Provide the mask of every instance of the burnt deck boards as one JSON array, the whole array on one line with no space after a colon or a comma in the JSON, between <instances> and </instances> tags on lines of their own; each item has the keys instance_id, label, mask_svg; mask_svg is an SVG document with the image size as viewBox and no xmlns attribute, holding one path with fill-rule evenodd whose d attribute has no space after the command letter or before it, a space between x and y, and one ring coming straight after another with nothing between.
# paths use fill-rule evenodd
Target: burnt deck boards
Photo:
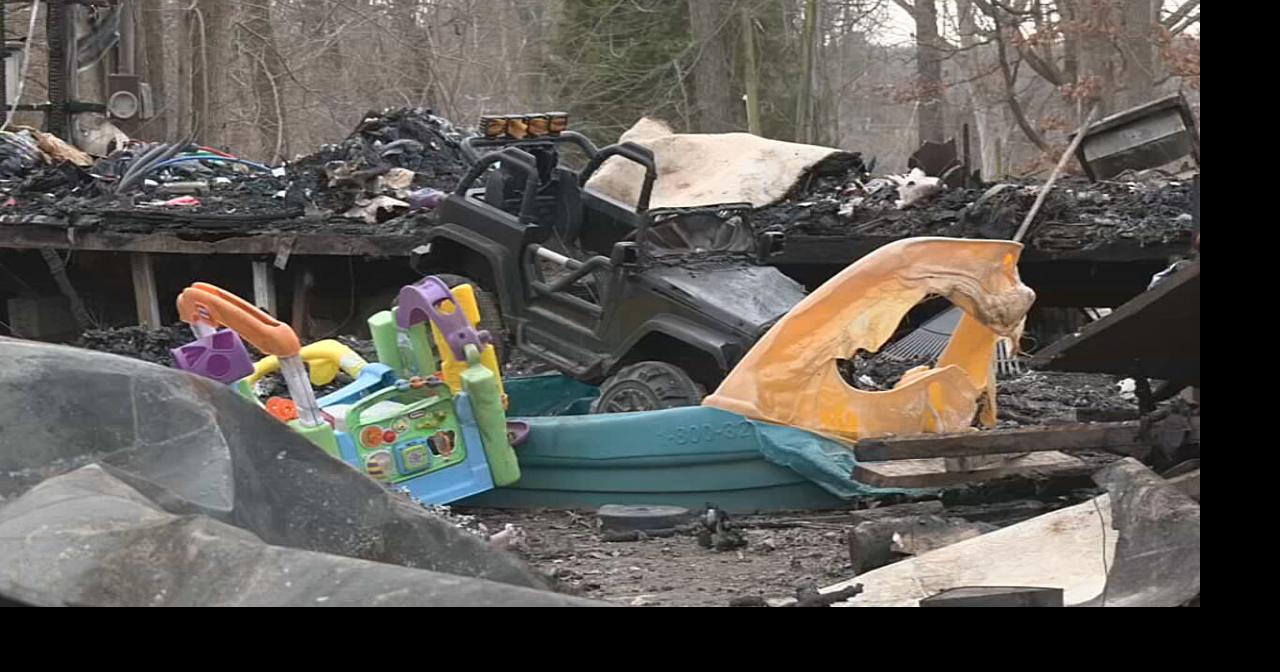
<instances>
[{"instance_id":1,"label":"burnt deck boards","mask_svg":"<svg viewBox=\"0 0 1280 672\"><path fill-rule=\"evenodd\" d=\"M927 489L995 479L1031 473L1046 474L1087 468L1084 460L1054 451L1002 457L998 459L986 458L928 458L860 463L854 468L853 479L868 486L894 488Z\"/></svg>"},{"instance_id":2,"label":"burnt deck boards","mask_svg":"<svg viewBox=\"0 0 1280 672\"><path fill-rule=\"evenodd\" d=\"M54 217L40 216L23 220L7 215L0 218L0 249L29 250L62 250L129 253L138 324L151 328L162 327L152 256L158 254L187 255L224 255L240 261L253 269L255 304L274 314L278 297L270 262L263 259L273 259L276 267L283 269L291 256L328 256L374 258L404 258L421 241L418 235L392 235L375 232L364 234L326 231L322 222L311 229L272 225L268 221L257 227L241 225L231 230L216 231L170 227L147 233L113 231L91 226L75 226L66 220ZM294 287L295 305L305 305L307 286Z\"/></svg>"},{"instance_id":3,"label":"burnt deck boards","mask_svg":"<svg viewBox=\"0 0 1280 672\"><path fill-rule=\"evenodd\" d=\"M1198 444L1200 440L1200 419L1196 417L1183 422L1165 422L1146 427L1140 422L1088 423L946 434L867 439L857 443L853 449L858 462L852 478L864 484L881 487L930 488L993 479L1017 474L1071 471L1084 467L1082 461L1063 452L1073 450L1098 450L1138 457L1146 455L1154 445Z\"/></svg>"},{"instance_id":4,"label":"burnt deck boards","mask_svg":"<svg viewBox=\"0 0 1280 672\"><path fill-rule=\"evenodd\" d=\"M75 227L0 225L0 248L21 249L66 249L88 251L181 254L274 255L283 252L295 255L371 257L407 257L419 238L411 235L363 235L282 231L243 232L216 239L186 236L173 231L149 233L124 233L105 231L83 231Z\"/></svg>"}]
</instances>

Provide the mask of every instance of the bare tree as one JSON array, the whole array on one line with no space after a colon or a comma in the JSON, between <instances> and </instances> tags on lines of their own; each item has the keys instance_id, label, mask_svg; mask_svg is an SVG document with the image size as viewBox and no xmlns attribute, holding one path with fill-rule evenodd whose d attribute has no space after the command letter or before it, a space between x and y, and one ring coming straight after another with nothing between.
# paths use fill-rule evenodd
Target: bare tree
<instances>
[{"instance_id":1,"label":"bare tree","mask_svg":"<svg viewBox=\"0 0 1280 672\"><path fill-rule=\"evenodd\" d=\"M699 0L689 3L691 33L695 48L695 59L692 65L698 129L703 132L724 132L741 129L743 107L735 100L732 87L732 40L734 32L730 27L736 25L731 2L727 0Z\"/></svg>"},{"instance_id":2,"label":"bare tree","mask_svg":"<svg viewBox=\"0 0 1280 672\"><path fill-rule=\"evenodd\" d=\"M796 116L796 142L812 142L813 109L814 67L818 13L818 0L806 0L804 6L804 20L800 43L802 65L799 83L800 89L797 97Z\"/></svg>"},{"instance_id":3,"label":"bare tree","mask_svg":"<svg viewBox=\"0 0 1280 672\"><path fill-rule=\"evenodd\" d=\"M998 177L1002 168L999 153L999 138L1003 124L1003 103L999 100L993 76L995 68L983 58L986 39L979 25L976 11L971 0L956 0L957 30L960 42L960 48L956 55L965 77L965 85L974 119L981 173L989 179Z\"/></svg>"},{"instance_id":4,"label":"bare tree","mask_svg":"<svg viewBox=\"0 0 1280 672\"><path fill-rule=\"evenodd\" d=\"M139 33L143 44L144 57L142 70L151 87L153 100L159 104L154 117L148 121L143 128L151 137L168 140L172 132L170 125L174 116L173 107L167 104L169 91L167 81L166 35L165 14L169 8L167 0L142 0L137 8L141 25Z\"/></svg>"},{"instance_id":5,"label":"bare tree","mask_svg":"<svg viewBox=\"0 0 1280 672\"><path fill-rule=\"evenodd\" d=\"M661 116L681 128L716 132L744 128L762 134L877 153L885 166L901 163L921 138L939 140L972 117L984 173L995 176L1002 152L1021 162L1056 150L1080 106L1105 97L1113 110L1180 88L1199 99L1199 0L556 0L138 0L146 75L162 113L143 130L148 138L197 136L205 143L226 146L248 157L271 162L342 137L370 109L408 105L428 106L465 125L481 114L560 108L575 115L575 126L609 142L643 114ZM917 28L909 44L897 44L884 29L889 7L906 9ZM24 100L45 100L43 54L36 49ZM23 5L8 5L9 26L26 25Z\"/></svg>"},{"instance_id":6,"label":"bare tree","mask_svg":"<svg viewBox=\"0 0 1280 672\"><path fill-rule=\"evenodd\" d=\"M262 150L259 156L268 157L273 163L288 156L286 108L283 89L286 67L277 47L274 26L272 21L270 0L247 0L243 3L245 16L240 28L245 35L241 45L251 62L254 97L258 108L255 117Z\"/></svg>"},{"instance_id":7,"label":"bare tree","mask_svg":"<svg viewBox=\"0 0 1280 672\"><path fill-rule=\"evenodd\" d=\"M230 98L231 36L235 5L225 0L194 0L192 11L195 20L192 29L193 58L192 95L193 131L202 142L216 146L228 144L230 115L234 105Z\"/></svg>"},{"instance_id":8,"label":"bare tree","mask_svg":"<svg viewBox=\"0 0 1280 672\"><path fill-rule=\"evenodd\" d=\"M911 14L915 25L917 56L918 136L919 141L943 141L945 134L943 102L942 57L944 53L943 44L938 31L938 14L935 0L894 0L898 5Z\"/></svg>"}]
</instances>

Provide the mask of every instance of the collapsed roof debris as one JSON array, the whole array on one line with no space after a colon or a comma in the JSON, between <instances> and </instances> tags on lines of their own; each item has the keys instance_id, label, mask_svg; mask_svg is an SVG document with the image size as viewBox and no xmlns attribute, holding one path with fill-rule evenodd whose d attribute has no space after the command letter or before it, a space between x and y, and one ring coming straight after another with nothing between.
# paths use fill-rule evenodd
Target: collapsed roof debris
<instances>
[{"instance_id":1,"label":"collapsed roof debris","mask_svg":"<svg viewBox=\"0 0 1280 672\"><path fill-rule=\"evenodd\" d=\"M882 178L863 181L858 174L849 173L814 177L783 201L757 210L753 219L756 230L838 237L861 236L895 238L922 236L1010 239L1034 202L1039 184L1031 181L1006 182L983 189L949 189L899 209L900 189L894 181ZM1124 240L1144 245L1190 241L1192 230L1190 180L1159 177L1127 182L1113 181L1091 182L1084 178L1063 178L1050 193L1039 215L1040 225L1028 243L1031 248L1050 251L1093 249Z\"/></svg>"},{"instance_id":2,"label":"collapsed roof debris","mask_svg":"<svg viewBox=\"0 0 1280 672\"><path fill-rule=\"evenodd\" d=\"M311 191L310 197L318 206L334 212L347 212L362 197L403 194L425 188L447 191L455 187L465 171L459 144L465 134L445 119L424 108L401 108L380 113L370 112L342 143L324 146L317 152L292 163L289 168L295 187ZM397 182L405 177L404 171L410 171L408 182ZM395 193L384 194L384 189Z\"/></svg>"},{"instance_id":3,"label":"collapsed roof debris","mask_svg":"<svg viewBox=\"0 0 1280 672\"><path fill-rule=\"evenodd\" d=\"M336 233L405 233L434 225L434 218L411 216L430 209L456 184L466 169L459 143L468 133L426 108L400 108L367 115L346 139L274 170L205 147L144 144L123 148L87 167L40 152L30 131L6 133L0 148L0 190L10 202L0 213L8 223L47 223L135 233L178 227L205 231L266 229L281 231L325 230ZM777 203L758 208L751 217L754 230L825 237L894 239L915 236L1009 239L1034 201L1038 182L1018 179L977 189L946 189L923 175L871 177L860 160L823 160ZM1084 178L1063 178L1047 197L1028 247L1043 251L1088 250L1125 242L1144 246L1191 241L1190 181L1149 172L1137 179L1091 182ZM199 200L177 208L170 202L181 195ZM143 174L130 176L146 159L152 159Z\"/></svg>"},{"instance_id":4,"label":"collapsed roof debris","mask_svg":"<svg viewBox=\"0 0 1280 672\"><path fill-rule=\"evenodd\" d=\"M100 228L115 232L144 233L169 227L210 231L262 228L293 230L319 227L336 232L399 232L423 224L407 219L370 229L411 210L432 207L441 192L452 188L464 172L458 144L464 135L448 121L423 108L403 108L368 114L346 139L276 169L193 143L135 143L84 167L39 151L30 132L6 133L0 147L0 190L9 202L3 213L11 223L41 223ZM355 220L343 221L348 212ZM175 202L174 197L194 197Z\"/></svg>"}]
</instances>

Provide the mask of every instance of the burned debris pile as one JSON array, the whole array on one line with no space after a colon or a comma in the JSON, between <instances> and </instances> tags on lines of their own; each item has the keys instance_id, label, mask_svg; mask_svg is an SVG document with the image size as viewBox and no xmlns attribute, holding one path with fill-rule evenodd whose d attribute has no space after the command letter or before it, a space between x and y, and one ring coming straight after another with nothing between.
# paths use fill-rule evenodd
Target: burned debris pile
<instances>
[{"instance_id":1,"label":"burned debris pile","mask_svg":"<svg viewBox=\"0 0 1280 672\"><path fill-rule=\"evenodd\" d=\"M292 230L319 228L336 233L403 233L417 224L409 220L369 229L415 209L434 206L441 192L454 186L464 171L459 146L463 134L448 121L423 108L402 108L368 114L345 140L280 167L270 167L195 143L131 143L96 161L77 162L39 146L30 131L6 133L0 147L0 191L7 201L0 213L13 223L38 223L43 217L58 226L73 225L126 233L147 233L157 229L178 228L202 231L263 229Z\"/></svg>"},{"instance_id":2,"label":"burned debris pile","mask_svg":"<svg viewBox=\"0 0 1280 672\"><path fill-rule=\"evenodd\" d=\"M76 345L87 349L114 354L171 367L173 360L171 349L190 343L196 339L188 325L182 323L157 329L150 329L140 326L90 329L82 334Z\"/></svg>"},{"instance_id":3,"label":"burned debris pile","mask_svg":"<svg viewBox=\"0 0 1280 672\"><path fill-rule=\"evenodd\" d=\"M756 229L815 236L900 238L922 236L998 239L1010 239L1034 202L1039 184L1028 180L995 184L979 189L949 189L899 208L900 184L888 179L864 179L856 172L814 178L782 202L757 210L752 221ZM1161 176L1138 180L1092 182L1084 178L1067 178L1059 181L1047 198L1036 221L1041 222L1028 242L1031 247L1045 251L1086 250L1126 241L1141 246L1190 241L1192 230L1190 181Z\"/></svg>"},{"instance_id":4,"label":"burned debris pile","mask_svg":"<svg viewBox=\"0 0 1280 672\"><path fill-rule=\"evenodd\" d=\"M1082 422L1111 422L1138 419L1139 405L1133 389L1134 381L1104 374L1069 373L1040 371L1030 372L1010 380L1001 380L998 385L997 408L1001 427L1011 427Z\"/></svg>"},{"instance_id":5,"label":"burned debris pile","mask_svg":"<svg viewBox=\"0 0 1280 672\"><path fill-rule=\"evenodd\" d=\"M850 385L857 389L867 391L884 391L891 390L907 371L918 366L934 366L936 357L926 356L916 356L904 358L889 357L883 354L874 354L860 351L851 358L840 360L838 364L842 378Z\"/></svg>"},{"instance_id":6,"label":"burned debris pile","mask_svg":"<svg viewBox=\"0 0 1280 672\"><path fill-rule=\"evenodd\" d=\"M322 147L319 151L295 162L289 167L294 179L292 187L304 189L319 207L338 213L348 212L362 202L382 196L394 197L411 206L416 193L425 199L430 190L445 192L455 187L465 171L459 143L465 134L445 119L424 108L402 108L381 113L370 112L342 143Z\"/></svg>"},{"instance_id":7,"label":"burned debris pile","mask_svg":"<svg viewBox=\"0 0 1280 672\"><path fill-rule=\"evenodd\" d=\"M47 139L28 129L5 134L0 146L0 191L5 197L4 220L27 223L44 217L71 224L132 233L179 227L214 232L220 229L329 230L335 233L404 233L432 223L430 218L404 217L433 208L466 172L460 141L470 133L426 108L402 108L368 113L347 138L275 169L192 143L132 143L95 162L52 150ZM782 202L759 209L751 216L754 230L821 237L892 239L919 236L1009 239L1034 202L1039 183L1021 179L976 188L928 189L904 199L903 190L915 188L911 176L872 177L857 153L817 166ZM1189 241L1192 234L1190 182L1155 172L1127 179L1091 182L1083 178L1063 178L1048 195L1029 245L1043 251L1088 250L1124 242L1144 246Z\"/></svg>"}]
</instances>

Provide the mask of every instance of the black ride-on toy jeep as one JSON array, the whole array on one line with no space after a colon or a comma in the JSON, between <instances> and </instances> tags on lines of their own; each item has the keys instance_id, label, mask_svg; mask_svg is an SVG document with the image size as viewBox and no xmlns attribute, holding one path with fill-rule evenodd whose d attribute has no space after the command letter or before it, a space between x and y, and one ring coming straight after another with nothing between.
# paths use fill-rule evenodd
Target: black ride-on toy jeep
<instances>
[{"instance_id":1,"label":"black ride-on toy jeep","mask_svg":"<svg viewBox=\"0 0 1280 672\"><path fill-rule=\"evenodd\" d=\"M595 412L621 412L693 405L716 386L759 337L805 295L802 286L761 262L781 248L781 237L753 235L748 204L650 211L649 202L657 172L651 151L630 142L597 149L587 138L570 130L528 138L522 124L518 139L494 130L490 119L487 136L466 139L462 147L472 166L437 211L439 224L429 231L426 243L413 251L412 264L419 273L457 274L453 282L472 282L485 324L495 337L577 379L602 386ZM639 203L625 204L583 188L594 172L611 156L633 161L645 169ZM586 165L579 172L565 166L560 153L570 145L585 155Z\"/></svg>"}]
</instances>

